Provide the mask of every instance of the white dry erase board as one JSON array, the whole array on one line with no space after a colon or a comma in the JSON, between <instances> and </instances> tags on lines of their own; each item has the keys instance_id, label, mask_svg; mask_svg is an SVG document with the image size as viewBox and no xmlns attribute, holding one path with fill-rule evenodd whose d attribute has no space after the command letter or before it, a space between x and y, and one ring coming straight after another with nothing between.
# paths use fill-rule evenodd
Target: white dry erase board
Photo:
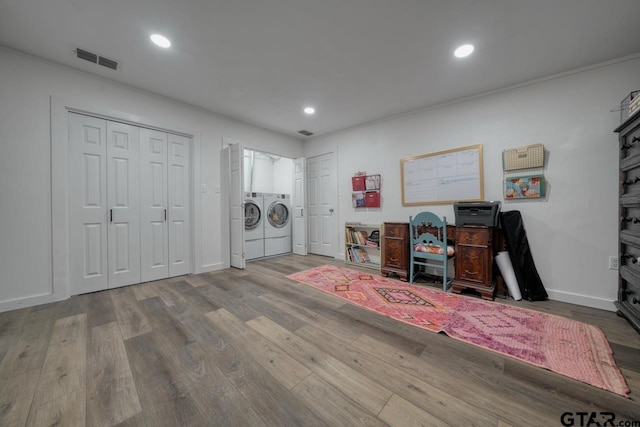
<instances>
[{"instance_id":1,"label":"white dry erase board","mask_svg":"<svg viewBox=\"0 0 640 427\"><path fill-rule=\"evenodd\" d=\"M408 206L452 203L456 201L480 201L484 199L482 145L474 145L401 159L402 205Z\"/></svg>"}]
</instances>

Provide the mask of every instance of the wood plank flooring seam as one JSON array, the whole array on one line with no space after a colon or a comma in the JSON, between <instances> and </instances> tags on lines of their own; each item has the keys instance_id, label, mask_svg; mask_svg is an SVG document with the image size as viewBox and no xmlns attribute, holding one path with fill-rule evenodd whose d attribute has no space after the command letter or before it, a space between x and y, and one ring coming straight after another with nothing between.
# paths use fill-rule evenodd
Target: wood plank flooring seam
<instances>
[{"instance_id":1,"label":"wood plank flooring seam","mask_svg":"<svg viewBox=\"0 0 640 427\"><path fill-rule=\"evenodd\" d=\"M301 378L306 377L310 374L310 370L291 356L278 347L267 340L239 319L223 308L214 312L207 313L207 318L219 327L223 329L229 339L234 340L238 340L247 350L248 354L254 358L258 363L264 367L275 377L284 384L287 389L291 390L295 384L299 384Z\"/></svg>"},{"instance_id":2,"label":"wood plank flooring seam","mask_svg":"<svg viewBox=\"0 0 640 427\"><path fill-rule=\"evenodd\" d=\"M40 382L40 378L42 377L42 373L44 370L44 365L46 358L46 354L45 356L45 360L43 360L39 370L38 377L32 391L30 401L33 402L33 400L36 394L36 391ZM28 423L33 411L36 409L32 403L29 408L29 411L26 418L25 419L25 425ZM49 336L49 345L51 345L51 340L53 339L53 335ZM53 328L52 330L52 335L53 333ZM48 350L48 345L47 348Z\"/></svg>"},{"instance_id":3,"label":"wood plank flooring seam","mask_svg":"<svg viewBox=\"0 0 640 427\"><path fill-rule=\"evenodd\" d=\"M37 381L36 384L33 388L30 394L31 394L30 398L28 399L30 403L30 406L27 414L24 420L24 424L22 425L27 425L32 413L33 410L34 412L34 406L31 404L35 395L37 386ZM42 367L38 370L40 371L38 375L38 382L40 377L42 373Z\"/></svg>"},{"instance_id":4,"label":"wood plank flooring seam","mask_svg":"<svg viewBox=\"0 0 640 427\"><path fill-rule=\"evenodd\" d=\"M375 415L378 417L380 416L380 415L387 406L393 397L396 396L396 393L394 392L393 391L385 403Z\"/></svg>"},{"instance_id":5,"label":"wood plank flooring seam","mask_svg":"<svg viewBox=\"0 0 640 427\"><path fill-rule=\"evenodd\" d=\"M71 410L71 416L79 426L86 423L86 409L87 341L88 330L86 313L60 318L55 321L46 354L34 393L27 423L36 425L51 421L52 401L64 407L65 411L57 411L57 416L70 416L67 410ZM69 408L69 395L79 396L85 403L80 414L72 412L76 407ZM39 416L33 421L34 409ZM77 402L78 397L71 400ZM42 395L40 399L35 398ZM62 422L58 420L54 422Z\"/></svg>"},{"instance_id":6,"label":"wood plank flooring seam","mask_svg":"<svg viewBox=\"0 0 640 427\"><path fill-rule=\"evenodd\" d=\"M88 361L87 378L87 417L89 425L103 425L105 418L116 424L136 415L142 411L136 384L129 361L129 357L117 321L115 321L92 327L88 344L91 351L91 356ZM102 397L105 392L109 393L106 402Z\"/></svg>"},{"instance_id":7,"label":"wood plank flooring seam","mask_svg":"<svg viewBox=\"0 0 640 427\"><path fill-rule=\"evenodd\" d=\"M330 342L330 337L312 326L307 326L303 335L308 340L316 340L316 345L327 348L332 347L341 349L334 352L337 357L350 367L364 374L377 372L378 365L385 367L373 375L401 398L424 410L432 416L442 420L446 416L451 416L447 411L434 413L421 401L426 397L430 397L439 404L433 408L437 410L451 406L457 400L451 388L445 389L431 383L428 378L423 378L419 376L417 371L411 370L405 371L394 365L394 361L387 361L383 359L375 352L362 345L342 345ZM478 403L463 400L456 406L460 417L464 415L466 422L472 422L476 413L480 413ZM482 422L486 422L489 418L477 416ZM451 419L445 421L452 422ZM381 351L385 349L377 349Z\"/></svg>"},{"instance_id":8,"label":"wood plank flooring seam","mask_svg":"<svg viewBox=\"0 0 640 427\"><path fill-rule=\"evenodd\" d=\"M344 393L352 396L355 401L372 413L378 413L393 392L388 388L346 365L340 360L325 352L324 350L279 326L263 316L246 323L252 328L293 357L321 378L338 389L344 388L352 391L352 393Z\"/></svg>"},{"instance_id":9,"label":"wood plank flooring seam","mask_svg":"<svg viewBox=\"0 0 640 427\"><path fill-rule=\"evenodd\" d=\"M455 363L448 362L444 364L431 361L421 356L417 357L409 354L402 355L398 350L392 349L401 358L397 360L382 356L388 354L385 349L388 345L364 334L357 344L367 353L376 358L380 358L386 363L392 363L403 372L417 374L432 371L434 376L446 379L435 382L425 378L425 381L441 389L452 390L457 382L466 382L463 392L457 395L465 401L481 407L488 412L496 416L500 416L503 410L498 403L499 401L490 400L485 402L478 401L478 397L483 396L483 390L492 390L492 395L496 394L504 399L508 398L509 394L501 393L492 384L486 384L484 376L477 373L484 373L484 369L478 368L471 369L463 364L457 370ZM527 408L521 411L523 418L513 421L522 424L527 416L535 416L537 411ZM496 383L495 378L504 380L504 365L500 365L491 375ZM469 347L469 350L473 350L474 354L485 353L491 358L493 354L485 350ZM449 343L464 347L467 344L456 341ZM450 353L450 359L454 360L459 353ZM379 348L373 346L377 341ZM533 406L533 399L529 404Z\"/></svg>"},{"instance_id":10,"label":"wood plank flooring seam","mask_svg":"<svg viewBox=\"0 0 640 427\"><path fill-rule=\"evenodd\" d=\"M26 424L33 409L33 401L38 383L44 364L48 347L52 338L53 328L52 315L57 311L53 308L44 308L40 310L29 310L20 329L20 332L0 364L0 386L0 406L4 407L0 414L0 424L12 424L16 422ZM20 378L20 383L14 385L15 389L9 389L8 385ZM19 418L17 421L7 421L7 417ZM25 394L17 401L18 396L12 393L21 393Z\"/></svg>"}]
</instances>

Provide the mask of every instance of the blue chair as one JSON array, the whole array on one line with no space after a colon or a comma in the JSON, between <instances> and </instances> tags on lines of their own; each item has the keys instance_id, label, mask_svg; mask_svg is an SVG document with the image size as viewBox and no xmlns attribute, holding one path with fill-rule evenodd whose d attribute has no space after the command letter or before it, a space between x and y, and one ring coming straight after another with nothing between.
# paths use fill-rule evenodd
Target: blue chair
<instances>
[{"instance_id":1,"label":"blue chair","mask_svg":"<svg viewBox=\"0 0 640 427\"><path fill-rule=\"evenodd\" d=\"M446 217L440 218L436 215L430 212L422 212L414 217L410 217L409 225L410 239L411 244L410 251L410 271L409 282L413 284L415 279L418 275L423 273L421 267L429 267L437 269L442 272L442 287L444 291L448 290L453 279L449 279L447 274L448 268L448 261L454 258L453 248L447 245L447 230Z\"/></svg>"}]
</instances>

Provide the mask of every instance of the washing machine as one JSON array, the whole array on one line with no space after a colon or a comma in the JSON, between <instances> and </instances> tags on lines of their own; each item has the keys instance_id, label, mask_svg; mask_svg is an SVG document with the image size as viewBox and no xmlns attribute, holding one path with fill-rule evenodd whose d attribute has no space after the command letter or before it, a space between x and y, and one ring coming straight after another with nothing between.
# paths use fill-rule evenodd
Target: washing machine
<instances>
[{"instance_id":1,"label":"washing machine","mask_svg":"<svg viewBox=\"0 0 640 427\"><path fill-rule=\"evenodd\" d=\"M290 195L282 194L264 194L264 203L266 220L264 227L264 236L265 256L270 256L288 253L292 252L292 223L291 216Z\"/></svg>"},{"instance_id":2,"label":"washing machine","mask_svg":"<svg viewBox=\"0 0 640 427\"><path fill-rule=\"evenodd\" d=\"M264 235L265 217L264 198L262 193L246 192L244 202L244 225L245 229L244 233L245 241L244 247L245 251L245 260L250 260L265 257Z\"/></svg>"}]
</instances>

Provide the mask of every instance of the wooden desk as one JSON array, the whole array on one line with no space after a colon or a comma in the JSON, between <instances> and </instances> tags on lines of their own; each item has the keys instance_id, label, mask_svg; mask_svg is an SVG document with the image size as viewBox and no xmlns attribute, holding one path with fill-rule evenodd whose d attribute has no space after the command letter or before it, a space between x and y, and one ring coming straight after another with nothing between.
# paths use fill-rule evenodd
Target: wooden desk
<instances>
[{"instance_id":1,"label":"wooden desk","mask_svg":"<svg viewBox=\"0 0 640 427\"><path fill-rule=\"evenodd\" d=\"M449 245L455 245L455 278L451 288L453 292L459 293L465 290L471 290L479 293L483 299L493 300L496 289L494 277L500 285L501 277L494 273L494 255L505 246L499 229L480 226L458 226L451 224L447 224L447 240ZM411 242L409 224L405 222L383 223L381 273L384 277L394 273L403 281L408 281L411 252ZM424 230L418 227L419 234L426 231L437 236L438 230L434 227L425 226Z\"/></svg>"},{"instance_id":2,"label":"wooden desk","mask_svg":"<svg viewBox=\"0 0 640 427\"><path fill-rule=\"evenodd\" d=\"M478 292L483 299L493 300L495 292L495 285L493 281L493 262L495 249L495 229L482 226L456 226L455 250L456 254L455 267L455 279L452 284L452 291L458 293L468 289Z\"/></svg>"},{"instance_id":3,"label":"wooden desk","mask_svg":"<svg viewBox=\"0 0 640 427\"><path fill-rule=\"evenodd\" d=\"M407 281L409 273L410 251L411 240L409 234L409 224L406 222L385 222L383 226L381 270L381 274L387 278L390 274L395 274L403 281Z\"/></svg>"}]
</instances>

